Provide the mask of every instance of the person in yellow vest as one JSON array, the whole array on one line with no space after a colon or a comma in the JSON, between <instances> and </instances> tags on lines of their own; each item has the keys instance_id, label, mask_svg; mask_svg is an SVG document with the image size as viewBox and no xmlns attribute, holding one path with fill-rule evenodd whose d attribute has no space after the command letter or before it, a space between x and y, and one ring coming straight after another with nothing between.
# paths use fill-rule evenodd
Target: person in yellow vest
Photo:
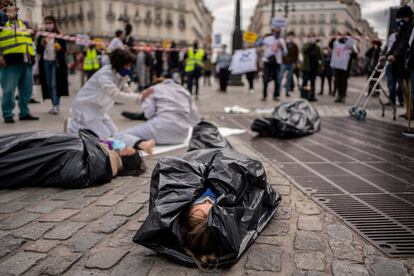
<instances>
[{"instance_id":1,"label":"person in yellow vest","mask_svg":"<svg viewBox=\"0 0 414 276\"><path fill-rule=\"evenodd\" d=\"M196 99L198 99L199 91L199 80L202 74L204 66L204 62L206 59L205 51L201 47L200 49L196 40L191 48L187 52L185 58L186 59L185 66L185 72L187 76L187 86L190 93L193 94L193 87L195 84L195 91Z\"/></svg>"},{"instance_id":2,"label":"person in yellow vest","mask_svg":"<svg viewBox=\"0 0 414 276\"><path fill-rule=\"evenodd\" d=\"M98 53L94 44L91 44L87 49L85 55L83 68L84 72L86 75L88 80L99 70L101 66L99 60Z\"/></svg>"},{"instance_id":3,"label":"person in yellow vest","mask_svg":"<svg viewBox=\"0 0 414 276\"><path fill-rule=\"evenodd\" d=\"M30 112L28 105L32 95L33 89L33 85L32 66L34 62L35 52L31 36L26 27L18 17L18 9L13 1L1 1L4 7L6 2L5 12L9 20L4 25L4 29L0 31L0 65L2 73L1 84L3 90L2 107L3 116L5 123L15 123L13 111L15 106L15 91L18 87L19 95L18 101L20 111L19 118L21 121L38 120L39 118L33 116Z\"/></svg>"}]
</instances>

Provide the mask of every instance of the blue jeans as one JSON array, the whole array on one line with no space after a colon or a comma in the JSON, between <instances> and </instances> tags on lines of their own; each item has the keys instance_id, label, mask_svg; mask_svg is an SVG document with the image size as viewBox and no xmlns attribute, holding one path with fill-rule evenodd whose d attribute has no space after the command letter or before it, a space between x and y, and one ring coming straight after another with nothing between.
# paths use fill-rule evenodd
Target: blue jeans
<instances>
[{"instance_id":1,"label":"blue jeans","mask_svg":"<svg viewBox=\"0 0 414 276\"><path fill-rule=\"evenodd\" d=\"M267 98L267 95L268 83L273 80L275 81L275 87L273 97L279 97L280 95L280 87L281 87L279 79L280 71L280 67L282 67L278 64L274 67L270 66L269 63L265 62L263 68L263 77L264 87L263 94L263 98Z\"/></svg>"},{"instance_id":2,"label":"blue jeans","mask_svg":"<svg viewBox=\"0 0 414 276\"><path fill-rule=\"evenodd\" d=\"M44 69L45 79L50 98L51 98L53 106L59 106L60 104L60 98L57 93L57 84L56 65L56 61L52 61L44 60Z\"/></svg>"},{"instance_id":3,"label":"blue jeans","mask_svg":"<svg viewBox=\"0 0 414 276\"><path fill-rule=\"evenodd\" d=\"M288 73L287 80L285 88L286 88L286 95L288 95L292 88L292 81L294 69L294 65L292 64L283 64L281 68L281 71L279 77L279 84L280 86L283 80L284 74L287 70Z\"/></svg>"},{"instance_id":4,"label":"blue jeans","mask_svg":"<svg viewBox=\"0 0 414 276\"><path fill-rule=\"evenodd\" d=\"M7 66L2 69L1 85L3 90L2 106L3 118L10 118L14 117L13 111L15 106L15 91L18 87L19 97L19 101L18 101L20 112L19 116L24 117L30 114L28 106L33 91L33 87L32 64L25 64L16 64Z\"/></svg>"},{"instance_id":5,"label":"blue jeans","mask_svg":"<svg viewBox=\"0 0 414 276\"><path fill-rule=\"evenodd\" d=\"M396 105L396 97L398 96L399 103L402 104L404 103L403 90L403 82L402 78L398 79L394 77L393 72L392 64L388 64L386 71L387 84L389 91L389 98L390 102ZM398 91L397 88L397 84L398 86Z\"/></svg>"}]
</instances>

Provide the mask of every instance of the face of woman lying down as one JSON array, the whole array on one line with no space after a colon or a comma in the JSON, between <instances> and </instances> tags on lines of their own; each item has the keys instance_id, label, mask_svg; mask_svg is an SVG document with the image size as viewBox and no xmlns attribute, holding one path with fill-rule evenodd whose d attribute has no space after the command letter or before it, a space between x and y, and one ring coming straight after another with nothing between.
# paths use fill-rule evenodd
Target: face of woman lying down
<instances>
[{"instance_id":1,"label":"face of woman lying down","mask_svg":"<svg viewBox=\"0 0 414 276\"><path fill-rule=\"evenodd\" d=\"M203 217L207 217L209 212L213 205L210 201L206 201L200 204L193 205L190 209L189 215L192 216L197 216L197 214L203 216Z\"/></svg>"},{"instance_id":2,"label":"face of woman lying down","mask_svg":"<svg viewBox=\"0 0 414 276\"><path fill-rule=\"evenodd\" d=\"M120 150L120 155L123 156L128 156L134 154L135 154L136 150L134 148L130 147L126 146L128 147L125 147L121 152Z\"/></svg>"}]
</instances>

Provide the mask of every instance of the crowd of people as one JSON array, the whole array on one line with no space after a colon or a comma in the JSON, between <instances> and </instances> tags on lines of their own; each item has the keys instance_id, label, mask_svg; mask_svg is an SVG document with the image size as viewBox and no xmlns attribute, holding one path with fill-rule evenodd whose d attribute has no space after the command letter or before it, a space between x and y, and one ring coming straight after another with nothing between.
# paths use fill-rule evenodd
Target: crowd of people
<instances>
[{"instance_id":1,"label":"crowd of people","mask_svg":"<svg viewBox=\"0 0 414 276\"><path fill-rule=\"evenodd\" d=\"M196 40L190 48L178 48L174 40L166 46L158 44L153 47L148 47L143 43L136 41L132 35L132 25L127 24L124 30L116 30L113 38L107 46L103 43L89 43L80 50L62 39L28 33L26 25L17 15L18 9L11 0L2 0L1 5L0 25L5 28L0 33L0 61L3 93L2 102L3 119L7 123L14 123L15 90L18 89L19 120L39 120L30 111L28 104L32 100L33 79L41 84L43 100L50 99L52 103L50 114L60 114L60 96L68 96L68 73L80 71L82 88L101 69L111 64L111 53L119 49L128 51L132 54L131 69L122 68L120 73L138 84L136 94L145 91L160 77L169 78L182 85L197 99L200 92L200 79L204 78L204 86L211 86L211 77L218 77L218 91L226 93L231 73L232 56L225 44L212 61L212 53L200 46ZM274 81L273 100L279 101L282 87L287 98L295 88L300 92L300 97L317 102L317 95L323 95L327 87L329 95L336 96L335 103L344 103L347 95L348 80L359 53L358 40L349 33L335 33L326 45L314 33L310 33L299 44L294 32L284 33L280 27L272 25L272 31L253 44L245 44L246 48L256 48L259 55L257 69L245 74L250 94L255 92L255 81L261 74L263 81L263 101L267 100L269 83ZM407 105L407 111L402 117L407 118L409 114L408 99L411 84L410 73L414 58L406 58L411 50L413 21L412 10L407 6L403 6L397 13L399 32L391 35L383 48L380 40L373 38L371 47L365 54L365 72L369 75L374 72L378 62L387 60L387 79L390 105ZM51 33L61 34L54 16L46 16L44 20L44 30ZM315 87L319 76L320 88Z\"/></svg>"}]
</instances>

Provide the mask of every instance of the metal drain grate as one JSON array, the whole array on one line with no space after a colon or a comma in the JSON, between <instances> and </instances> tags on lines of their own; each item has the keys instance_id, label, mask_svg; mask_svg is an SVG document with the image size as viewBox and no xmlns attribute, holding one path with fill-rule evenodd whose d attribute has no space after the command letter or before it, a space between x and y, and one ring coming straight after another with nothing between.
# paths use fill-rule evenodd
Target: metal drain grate
<instances>
[{"instance_id":1,"label":"metal drain grate","mask_svg":"<svg viewBox=\"0 0 414 276\"><path fill-rule=\"evenodd\" d=\"M292 179L297 187L316 201L324 208L337 216L367 240L390 257L414 257L414 142L401 136L399 127L377 121L357 122L348 118L335 118L324 118L322 123L323 127L320 133L305 138L290 140L282 140L266 138L254 139L254 133L247 133L240 135L240 139L262 154L266 158L277 168ZM236 116L231 116L216 120L222 125L233 127L250 129L252 119Z\"/></svg>"}]
</instances>

